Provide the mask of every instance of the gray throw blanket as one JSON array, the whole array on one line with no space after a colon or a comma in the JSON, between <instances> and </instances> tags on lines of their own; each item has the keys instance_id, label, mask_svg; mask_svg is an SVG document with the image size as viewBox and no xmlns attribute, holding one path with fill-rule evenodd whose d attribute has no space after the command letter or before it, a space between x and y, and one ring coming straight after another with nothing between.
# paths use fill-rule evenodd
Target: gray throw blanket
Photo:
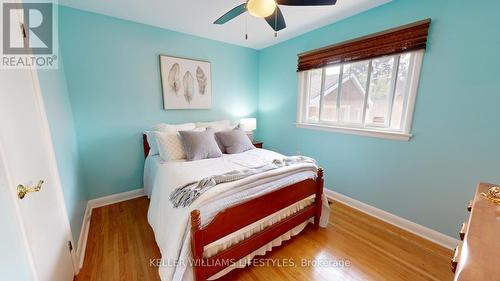
<instances>
[{"instance_id":1,"label":"gray throw blanket","mask_svg":"<svg viewBox=\"0 0 500 281\"><path fill-rule=\"evenodd\" d=\"M281 159L274 159L271 163L249 169L239 170L234 170L223 174L210 176L202 179L201 180L188 183L176 189L171 193L169 198L175 208L182 207L186 207L192 204L198 197L211 188L219 184L240 180L248 177L268 171L295 164L306 163L316 164L314 159L304 156L294 156Z\"/></svg>"}]
</instances>

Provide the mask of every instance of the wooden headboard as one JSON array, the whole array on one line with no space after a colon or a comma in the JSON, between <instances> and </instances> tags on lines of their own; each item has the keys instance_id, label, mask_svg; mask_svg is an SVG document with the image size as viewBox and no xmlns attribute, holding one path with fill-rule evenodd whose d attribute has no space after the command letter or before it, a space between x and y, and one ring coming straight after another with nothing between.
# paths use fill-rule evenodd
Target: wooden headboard
<instances>
[{"instance_id":1,"label":"wooden headboard","mask_svg":"<svg viewBox=\"0 0 500 281\"><path fill-rule=\"evenodd\" d=\"M143 134L143 142L144 156L147 157L149 153L150 149L150 146L147 140L147 138L146 134Z\"/></svg>"}]
</instances>

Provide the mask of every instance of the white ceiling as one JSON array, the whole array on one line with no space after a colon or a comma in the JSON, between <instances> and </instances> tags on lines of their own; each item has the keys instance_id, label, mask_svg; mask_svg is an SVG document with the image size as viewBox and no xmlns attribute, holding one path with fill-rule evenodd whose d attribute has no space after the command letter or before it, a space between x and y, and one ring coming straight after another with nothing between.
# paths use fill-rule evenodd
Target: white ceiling
<instances>
[{"instance_id":1,"label":"white ceiling","mask_svg":"<svg viewBox=\"0 0 500 281\"><path fill-rule=\"evenodd\" d=\"M107 15L132 21L212 39L251 48L260 49L270 46L315 29L367 10L391 1L392 0L338 0L336 5L332 6L308 7L302 7L280 6L285 18L287 26L284 30L280 31L277 38L274 37L274 32L264 20L255 18L247 14L243 14L223 25L212 24L216 19L237 5L244 3L244 0L106 0L59 0L60 4L71 7ZM245 16L248 16L248 40L245 40Z\"/></svg>"}]
</instances>

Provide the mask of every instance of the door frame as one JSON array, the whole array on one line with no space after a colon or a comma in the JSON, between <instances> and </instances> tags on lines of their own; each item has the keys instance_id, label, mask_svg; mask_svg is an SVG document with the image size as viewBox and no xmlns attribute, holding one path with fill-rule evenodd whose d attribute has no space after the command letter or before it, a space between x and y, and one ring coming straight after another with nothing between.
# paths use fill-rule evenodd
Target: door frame
<instances>
[{"instance_id":1,"label":"door frame","mask_svg":"<svg viewBox=\"0 0 500 281\"><path fill-rule=\"evenodd\" d=\"M37 69L30 67L29 69L31 80L24 83L30 83L33 87L34 98L38 109L42 124L43 137L46 141L47 145L45 148L47 152L50 172L54 178L54 186L55 194L59 211L63 213L64 228L66 229L66 239L71 242L72 246L70 253L72 261L74 275L77 275L79 271L78 261L76 253L77 247L74 241L69 221L68 214L64 198L61 180L58 167L53 143L48 120L45 108L39 79ZM19 200L17 193L16 184L12 180L9 165L5 156L4 147L0 138L0 161L3 161L4 169L0 173L4 172L6 177L10 195L10 199L15 207L16 219L16 227L18 228L24 246L24 250L28 259L29 266L35 281L38 280L34 263L33 257L30 250L29 241L27 237L26 230L19 205ZM4 70L7 71L18 71L16 70Z\"/></svg>"}]
</instances>

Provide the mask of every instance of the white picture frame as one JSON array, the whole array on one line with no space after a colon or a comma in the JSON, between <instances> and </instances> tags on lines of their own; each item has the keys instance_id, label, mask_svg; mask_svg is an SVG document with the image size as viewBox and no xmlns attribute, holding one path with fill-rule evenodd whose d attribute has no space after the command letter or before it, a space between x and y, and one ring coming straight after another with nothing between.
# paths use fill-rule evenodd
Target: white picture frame
<instances>
[{"instance_id":1,"label":"white picture frame","mask_svg":"<svg viewBox=\"0 0 500 281\"><path fill-rule=\"evenodd\" d=\"M164 110L187 109L210 109L212 106L212 97L211 66L210 62L164 55L160 55L160 67L162 86Z\"/></svg>"}]
</instances>

